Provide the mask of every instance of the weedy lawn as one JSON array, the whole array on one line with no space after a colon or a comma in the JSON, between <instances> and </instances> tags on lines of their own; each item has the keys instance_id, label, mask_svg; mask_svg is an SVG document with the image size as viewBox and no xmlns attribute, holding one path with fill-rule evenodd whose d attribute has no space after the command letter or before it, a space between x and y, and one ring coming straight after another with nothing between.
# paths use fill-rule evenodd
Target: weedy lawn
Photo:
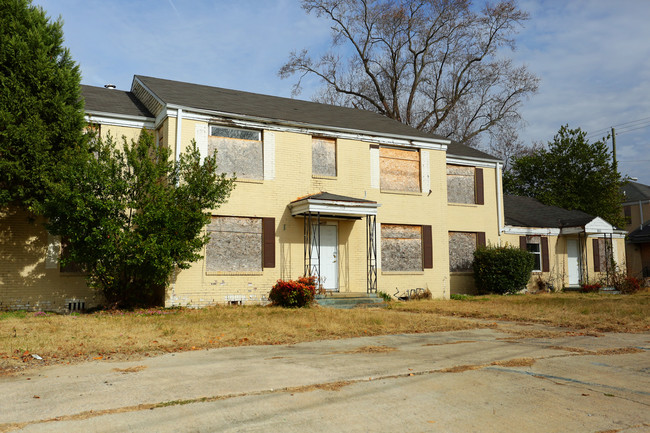
<instances>
[{"instance_id":1,"label":"weedy lawn","mask_svg":"<svg viewBox=\"0 0 650 433\"><path fill-rule=\"evenodd\" d=\"M465 297L460 299L404 302L390 302L387 308L340 310L316 307L299 309L253 306L223 306L201 309L161 309L103 312L75 315L61 315L39 312L0 312L0 374L27 367L92 360L115 360L156 355L161 353L244 345L287 344L317 340L388 334L435 332L497 326L493 320L534 322L595 332L650 332L650 291L634 295L562 294ZM489 321L457 320L458 317L483 318Z\"/></svg>"}]
</instances>

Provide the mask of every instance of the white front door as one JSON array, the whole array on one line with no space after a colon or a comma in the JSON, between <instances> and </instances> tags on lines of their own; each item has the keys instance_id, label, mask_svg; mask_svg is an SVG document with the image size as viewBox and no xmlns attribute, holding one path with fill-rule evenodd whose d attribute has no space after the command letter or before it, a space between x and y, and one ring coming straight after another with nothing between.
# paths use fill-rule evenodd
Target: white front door
<instances>
[{"instance_id":1,"label":"white front door","mask_svg":"<svg viewBox=\"0 0 650 433\"><path fill-rule=\"evenodd\" d=\"M578 240L574 239L567 239L567 262L568 280L569 286L578 286L580 283L580 258L578 244Z\"/></svg>"},{"instance_id":2,"label":"white front door","mask_svg":"<svg viewBox=\"0 0 650 433\"><path fill-rule=\"evenodd\" d=\"M333 225L320 225L320 273L321 283L324 289L332 291L338 291L338 249L337 226ZM318 266L318 251L314 246L312 249L312 266Z\"/></svg>"}]
</instances>

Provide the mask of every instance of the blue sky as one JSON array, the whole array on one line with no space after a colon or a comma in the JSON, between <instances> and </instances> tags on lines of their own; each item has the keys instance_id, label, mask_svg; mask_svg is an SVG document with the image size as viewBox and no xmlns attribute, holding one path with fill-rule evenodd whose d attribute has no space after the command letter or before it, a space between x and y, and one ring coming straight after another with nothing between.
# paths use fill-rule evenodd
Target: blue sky
<instances>
[{"instance_id":1,"label":"blue sky","mask_svg":"<svg viewBox=\"0 0 650 433\"><path fill-rule=\"evenodd\" d=\"M290 97L294 79L281 80L276 73L292 50L307 48L319 52L328 48L330 35L328 22L306 14L300 7L298 0L139 0L34 0L34 4L42 6L51 17L63 17L66 45L81 68L84 84L101 86L108 83L116 84L118 89L129 90L133 75L137 74L281 96ZM613 125L617 131L617 152L620 171L650 186L650 26L646 23L650 17L650 0L520 0L520 6L532 16L517 36L517 51L508 54L541 77L540 91L523 105L522 113L528 125L519 133L526 144L549 141L563 124L582 128L595 140L607 134ZM319 83L308 80L300 97L309 100Z\"/></svg>"}]
</instances>

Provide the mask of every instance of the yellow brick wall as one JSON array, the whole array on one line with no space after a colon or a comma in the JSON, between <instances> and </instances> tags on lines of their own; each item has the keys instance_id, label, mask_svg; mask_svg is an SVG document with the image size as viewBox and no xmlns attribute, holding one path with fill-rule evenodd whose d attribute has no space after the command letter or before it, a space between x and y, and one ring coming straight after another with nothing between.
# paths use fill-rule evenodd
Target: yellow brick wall
<instances>
[{"instance_id":1,"label":"yellow brick wall","mask_svg":"<svg viewBox=\"0 0 650 433\"><path fill-rule=\"evenodd\" d=\"M53 237L49 236L43 225L44 221L41 217L32 222L28 220L29 215L19 209L13 207L0 211L0 285L0 310L9 309L43 310L64 312L68 310L68 302L73 300L83 302L86 308L91 308L101 303L101 295L87 287L83 274L60 273L58 261L54 262L52 266L46 266L46 254L49 246L56 249L55 256L59 254L58 242L53 242ZM124 127L101 125L101 134L104 139L109 134L121 144L123 135L128 140L137 139L141 129Z\"/></svg>"},{"instance_id":2,"label":"yellow brick wall","mask_svg":"<svg viewBox=\"0 0 650 433\"><path fill-rule=\"evenodd\" d=\"M430 153L431 193L388 193L370 187L370 143L343 139L337 139L337 176L333 178L311 176L311 135L289 132L271 131L275 136L275 179L260 181L238 181L230 199L219 209L214 211L215 215L251 217L274 217L276 226L276 268L265 268L262 272L245 274L206 273L204 261L199 261L187 270L180 271L173 282L166 301L167 305L182 305L201 306L232 301L251 303L263 302L276 279L294 279L302 275L304 270L303 217L291 217L289 203L303 196L324 191L336 194L377 201L379 205L377 223L432 225L434 268L412 273L398 273L378 272L378 290L392 294L398 289L429 288L435 297L449 297L447 245L447 207L439 205L446 202L445 152L441 151L422 151ZM338 225L339 273L339 290L343 292L366 292L366 220L327 220L328 224ZM183 146L193 138L196 122L185 119L182 126ZM380 232L378 228L378 249L380 246Z\"/></svg>"},{"instance_id":3,"label":"yellow brick wall","mask_svg":"<svg viewBox=\"0 0 650 433\"><path fill-rule=\"evenodd\" d=\"M87 287L83 275L60 273L58 263L46 267L46 256L48 248L48 235L43 225L43 219L39 218L31 222L27 213L15 207L10 207L0 212L0 282L0 310L14 310L21 309L33 311L68 311L67 303L73 300L84 302L87 309L100 303L101 297Z\"/></svg>"},{"instance_id":4,"label":"yellow brick wall","mask_svg":"<svg viewBox=\"0 0 650 433\"><path fill-rule=\"evenodd\" d=\"M497 193L500 187L500 181L496 178L500 173L494 168L483 167L484 205L470 204L448 203L448 231L461 232L485 232L487 245L499 245L500 239L499 235L500 227L498 217L498 197ZM450 275L451 293L475 293L476 289L472 272L452 272Z\"/></svg>"}]
</instances>

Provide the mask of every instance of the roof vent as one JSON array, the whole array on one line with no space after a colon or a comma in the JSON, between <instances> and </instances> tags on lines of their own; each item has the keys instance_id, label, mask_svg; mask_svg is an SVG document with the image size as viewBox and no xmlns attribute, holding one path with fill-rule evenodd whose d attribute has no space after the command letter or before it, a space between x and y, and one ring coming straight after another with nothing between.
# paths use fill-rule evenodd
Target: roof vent
<instances>
[{"instance_id":1,"label":"roof vent","mask_svg":"<svg viewBox=\"0 0 650 433\"><path fill-rule=\"evenodd\" d=\"M112 84L105 84L104 87L108 89L116 89L116 85Z\"/></svg>"}]
</instances>

